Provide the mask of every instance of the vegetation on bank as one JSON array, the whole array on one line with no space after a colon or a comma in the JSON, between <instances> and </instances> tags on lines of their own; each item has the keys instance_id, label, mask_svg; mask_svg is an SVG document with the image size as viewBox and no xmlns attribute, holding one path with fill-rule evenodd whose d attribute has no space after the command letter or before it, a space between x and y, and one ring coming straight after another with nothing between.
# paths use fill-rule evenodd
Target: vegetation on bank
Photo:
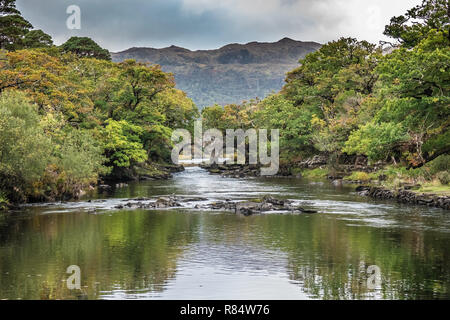
<instances>
[{"instance_id":1,"label":"vegetation on bank","mask_svg":"<svg viewBox=\"0 0 450 320\"><path fill-rule=\"evenodd\" d=\"M296 164L315 155L324 155L328 160L328 165L333 171L343 163L350 164L348 159L365 158L369 164L382 163L389 166L378 173L388 177L385 183L404 182L411 180L425 184L439 184L439 188L448 188L448 169L450 146L450 24L448 0L424 0L422 4L408 11L405 15L392 18L384 33L393 38L396 44L388 51L367 42L345 37L325 44L316 52L310 54L300 61L300 66L288 74L283 89L261 101L250 101L240 105L212 106L202 111L205 127L218 129L237 128L247 129L251 128L280 129L280 162L291 164L293 173L301 173L302 168L295 168ZM367 181L372 180L374 174L355 172L347 179ZM436 170L428 168L442 162ZM302 175L317 175L307 170Z\"/></svg>"},{"instance_id":2,"label":"vegetation on bank","mask_svg":"<svg viewBox=\"0 0 450 320\"><path fill-rule=\"evenodd\" d=\"M408 168L400 166L390 165L371 173L359 172L355 172L345 178L346 180L359 182L367 184L375 183L386 188L395 189L405 187L415 192L422 193L430 193L450 196L450 155L443 155L427 163L423 166L419 168Z\"/></svg>"},{"instance_id":3,"label":"vegetation on bank","mask_svg":"<svg viewBox=\"0 0 450 320\"><path fill-rule=\"evenodd\" d=\"M173 128L191 129L199 114L197 107L184 93L176 89L172 74L163 73L159 66L128 60L121 63L112 63L108 51L100 47L90 38L72 38L60 47L53 46L51 40L40 31L31 30L32 26L21 17L12 0L0 0L0 207L19 202L77 197L100 179L131 179L135 173L149 175L160 173L154 164L169 161L172 144L170 139ZM12 21L17 22L13 29L4 26ZM31 43L30 37L36 40Z\"/></svg>"}]
</instances>

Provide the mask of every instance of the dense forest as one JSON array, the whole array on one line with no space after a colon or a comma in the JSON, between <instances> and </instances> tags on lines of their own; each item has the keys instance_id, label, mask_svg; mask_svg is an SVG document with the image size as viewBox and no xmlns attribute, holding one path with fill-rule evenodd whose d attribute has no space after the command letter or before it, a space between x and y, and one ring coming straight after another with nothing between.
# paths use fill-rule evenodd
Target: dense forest
<instances>
[{"instance_id":1,"label":"dense forest","mask_svg":"<svg viewBox=\"0 0 450 320\"><path fill-rule=\"evenodd\" d=\"M379 162L387 167L383 170L369 174L365 172L354 172L350 178L354 180L366 180L375 179L381 175L386 178L417 181L445 187L450 181L449 169L450 163L450 8L447 0L425 0L422 4L409 10L403 16L393 17L383 33L392 38L392 43L387 43L379 46L352 38L343 38L326 44L300 61L300 66L287 74L286 83L281 91L261 101L251 101L242 105L212 106L201 111L206 125L224 130L228 128L255 128L280 129L280 158L295 174L296 164L311 156L320 155L327 159L330 168L316 171L313 175L325 175L340 163L358 156L368 160L369 165Z\"/></svg>"},{"instance_id":2,"label":"dense forest","mask_svg":"<svg viewBox=\"0 0 450 320\"><path fill-rule=\"evenodd\" d=\"M73 37L61 46L54 46L51 37L40 30L32 30L32 25L21 16L13 0L0 0L0 9L0 204L68 198L78 196L101 179L126 179L138 174L151 174L158 171L157 163L166 163L170 158L172 128L189 128L200 114L193 102L180 90L175 89L173 75L162 72L159 66L141 63L130 60L119 63L111 62L110 53L88 38Z\"/></svg>"},{"instance_id":3,"label":"dense forest","mask_svg":"<svg viewBox=\"0 0 450 320\"><path fill-rule=\"evenodd\" d=\"M159 66L129 60L114 64L108 51L98 46L92 39L73 37L61 46L54 46L51 37L40 30L35 30L16 8L14 0L0 0L0 206L12 203L77 197L100 180L121 180L159 170L157 164L169 162L172 130L178 128L192 129L193 123L200 115L196 106L181 90L176 90L173 75L162 71ZM402 16L392 18L384 33L394 40L389 52L376 45L350 38L343 38L326 44L300 61L300 66L288 73L283 89L261 101L250 101L241 105L213 106L204 109L202 115L205 126L221 129L248 128L280 129L281 160L295 171L295 163L315 155L326 156L331 167L352 155L364 156L371 163L383 161L394 176L434 181L445 187L449 182L450 120L450 41L449 6L447 0L426 0ZM362 173L357 173L359 181L368 177Z\"/></svg>"}]
</instances>

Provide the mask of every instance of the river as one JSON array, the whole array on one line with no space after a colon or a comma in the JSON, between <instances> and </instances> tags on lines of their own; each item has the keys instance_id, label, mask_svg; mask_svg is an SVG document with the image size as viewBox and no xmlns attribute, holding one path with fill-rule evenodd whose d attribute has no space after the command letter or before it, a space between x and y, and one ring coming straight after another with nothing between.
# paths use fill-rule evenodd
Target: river
<instances>
[{"instance_id":1,"label":"river","mask_svg":"<svg viewBox=\"0 0 450 320\"><path fill-rule=\"evenodd\" d=\"M336 187L327 181L272 178L237 179L214 176L197 167L190 167L166 181L149 181L131 184L108 195L98 195L75 202L41 204L25 206L21 210L0 214L0 299L431 299L450 299L450 214L445 210L369 200L357 195L350 186ZM146 210L119 210L113 208L128 198L173 195L205 196L206 201L252 199L267 195L296 201L301 205L319 211L315 214L271 213L246 217L229 212L200 210L188 203L180 209ZM81 290L68 290L66 268L76 264L81 270ZM380 272L379 284L368 286L371 275L368 266L377 266Z\"/></svg>"}]
</instances>

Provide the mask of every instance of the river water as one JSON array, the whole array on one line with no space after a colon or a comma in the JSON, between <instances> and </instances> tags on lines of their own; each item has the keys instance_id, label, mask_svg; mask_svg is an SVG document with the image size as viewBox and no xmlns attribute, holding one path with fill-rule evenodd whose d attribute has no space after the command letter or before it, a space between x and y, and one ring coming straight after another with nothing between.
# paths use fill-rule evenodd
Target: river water
<instances>
[{"instance_id":1,"label":"river water","mask_svg":"<svg viewBox=\"0 0 450 320\"><path fill-rule=\"evenodd\" d=\"M251 179L235 179L210 175L203 169L192 167L166 181L150 181L137 183L115 190L109 195L94 195L81 201L27 206L18 212L0 213L0 299L428 299L433 298L450 299L450 214L445 210L369 200L355 194L351 186L335 187L326 181L318 182L296 179L259 178ZM128 198L173 195L205 196L205 201L253 199L269 194L275 197L294 200L303 206L317 210L317 214L271 213L246 217L229 212L194 209L195 203L186 203L178 210L119 210L113 208ZM76 264L81 270L81 290L68 290L66 268ZM368 272L369 266L376 266L380 272L379 282L373 281L375 274Z\"/></svg>"}]
</instances>

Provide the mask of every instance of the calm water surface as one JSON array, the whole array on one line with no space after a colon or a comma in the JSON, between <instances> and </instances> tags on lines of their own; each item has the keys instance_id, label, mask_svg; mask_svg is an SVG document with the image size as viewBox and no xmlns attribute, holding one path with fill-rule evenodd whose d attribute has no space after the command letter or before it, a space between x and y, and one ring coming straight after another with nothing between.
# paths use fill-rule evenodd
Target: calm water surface
<instances>
[{"instance_id":1,"label":"calm water surface","mask_svg":"<svg viewBox=\"0 0 450 320\"><path fill-rule=\"evenodd\" d=\"M335 188L328 182L314 182L292 179L235 179L213 176L198 168L188 168L185 172L176 174L173 180L137 183L115 191L110 195L100 195L82 201L29 206L20 211L0 215L0 299L427 299L431 298L450 299L450 214L444 210L371 201L356 195L350 187ZM318 214L268 214L245 217L225 212L198 211L192 202L177 210L117 210L112 208L127 198L172 195L200 195L211 201L229 199L234 200L258 198L267 194L296 201L306 207L318 210ZM82 291L69 291L66 287L66 268L70 265L79 265L82 273ZM381 271L381 285L374 289L367 288L367 267L377 265Z\"/></svg>"}]
</instances>

